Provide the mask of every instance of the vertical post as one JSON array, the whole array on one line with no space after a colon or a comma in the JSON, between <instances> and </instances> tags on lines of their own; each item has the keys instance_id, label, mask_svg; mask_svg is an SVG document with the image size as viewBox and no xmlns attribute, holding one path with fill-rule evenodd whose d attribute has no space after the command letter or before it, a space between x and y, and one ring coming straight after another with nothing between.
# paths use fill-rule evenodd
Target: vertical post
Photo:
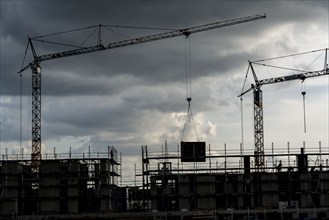
<instances>
[{"instance_id":1,"label":"vertical post","mask_svg":"<svg viewBox=\"0 0 329 220\"><path fill-rule=\"evenodd\" d=\"M209 155L208 153L209 159L209 176L211 182L211 175L212 177L211 172L212 172L211 163L211 146L209 143ZM213 209L213 199L214 198L210 197L210 205L212 211ZM209 184L209 192L212 192L213 184Z\"/></svg>"},{"instance_id":2,"label":"vertical post","mask_svg":"<svg viewBox=\"0 0 329 220\"><path fill-rule=\"evenodd\" d=\"M291 196L292 191L291 193L292 189L291 191L292 185L291 173L290 164L290 144L291 143L287 142L288 158L288 168L289 184L289 205L291 205L292 195Z\"/></svg>"},{"instance_id":3,"label":"vertical post","mask_svg":"<svg viewBox=\"0 0 329 220\"><path fill-rule=\"evenodd\" d=\"M180 167L179 158L180 158L179 155L179 145L177 145L177 162L178 172L178 176L180 171Z\"/></svg>"},{"instance_id":4,"label":"vertical post","mask_svg":"<svg viewBox=\"0 0 329 220\"><path fill-rule=\"evenodd\" d=\"M135 178L134 176L135 180L135 188L137 185L136 181L137 183L136 175L136 171L137 173L136 168L136 162L134 165L134 172L135 176L134 174Z\"/></svg>"},{"instance_id":5,"label":"vertical post","mask_svg":"<svg viewBox=\"0 0 329 220\"><path fill-rule=\"evenodd\" d=\"M240 173L242 169L243 159L243 154L242 143L240 143L240 154L239 169L239 173Z\"/></svg>"},{"instance_id":6,"label":"vertical post","mask_svg":"<svg viewBox=\"0 0 329 220\"><path fill-rule=\"evenodd\" d=\"M320 162L319 166L320 168L320 181L321 195L320 193L321 197L321 204L325 204L323 202L324 195L323 194L323 184L322 177L323 179L322 172L323 172L322 165L322 161L321 152L322 154L321 149L321 141L319 141L319 146Z\"/></svg>"},{"instance_id":7,"label":"vertical post","mask_svg":"<svg viewBox=\"0 0 329 220\"><path fill-rule=\"evenodd\" d=\"M120 187L122 187L122 152L120 152Z\"/></svg>"},{"instance_id":8,"label":"vertical post","mask_svg":"<svg viewBox=\"0 0 329 220\"><path fill-rule=\"evenodd\" d=\"M321 141L319 141L319 157L320 163L319 164L321 167L322 163L322 159L321 152L322 154L321 149Z\"/></svg>"},{"instance_id":9,"label":"vertical post","mask_svg":"<svg viewBox=\"0 0 329 220\"><path fill-rule=\"evenodd\" d=\"M227 164L226 159L226 154L227 156L226 151L226 142L224 145L224 156L225 154L224 159L225 159L224 163L225 173L226 173Z\"/></svg>"},{"instance_id":10,"label":"vertical post","mask_svg":"<svg viewBox=\"0 0 329 220\"><path fill-rule=\"evenodd\" d=\"M211 147L209 143L209 152L208 150L209 154L208 152L209 160L209 164L210 174L211 172Z\"/></svg>"},{"instance_id":11,"label":"vertical post","mask_svg":"<svg viewBox=\"0 0 329 220\"><path fill-rule=\"evenodd\" d=\"M144 150L144 146L141 146L142 156L142 185L143 201L143 205L145 210L145 206L144 206L145 202L146 195L145 194L145 174L146 174L145 170L145 166L146 158ZM135 188L136 186L136 164L134 164L135 176L134 174L135 182Z\"/></svg>"},{"instance_id":12,"label":"vertical post","mask_svg":"<svg viewBox=\"0 0 329 220\"><path fill-rule=\"evenodd\" d=\"M288 157L288 167L290 167L290 146L288 141L287 143Z\"/></svg>"},{"instance_id":13,"label":"vertical post","mask_svg":"<svg viewBox=\"0 0 329 220\"><path fill-rule=\"evenodd\" d=\"M227 169L226 171L227 167L226 154L226 142L224 145L224 152L225 158L224 156L225 160L224 162L225 174L225 183L224 185L225 193L226 209L228 206L228 196L227 189L228 191L227 183L228 179L227 181Z\"/></svg>"},{"instance_id":14,"label":"vertical post","mask_svg":"<svg viewBox=\"0 0 329 220\"><path fill-rule=\"evenodd\" d=\"M274 145L272 141L272 166L274 169ZM274 171L273 168L272 171Z\"/></svg>"}]
</instances>

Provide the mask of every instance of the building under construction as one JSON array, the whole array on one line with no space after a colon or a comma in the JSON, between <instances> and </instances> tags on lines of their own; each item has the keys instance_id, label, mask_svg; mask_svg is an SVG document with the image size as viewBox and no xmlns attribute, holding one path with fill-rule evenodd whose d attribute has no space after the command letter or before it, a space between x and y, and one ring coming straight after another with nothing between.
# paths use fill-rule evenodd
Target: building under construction
<instances>
[{"instance_id":1,"label":"building under construction","mask_svg":"<svg viewBox=\"0 0 329 220\"><path fill-rule=\"evenodd\" d=\"M109 148L107 153L87 153L80 155L70 154L50 154L40 162L39 173L31 172L31 160L27 160L19 155L2 155L0 166L0 190L0 216L6 219L13 217L24 219L160 219L309 219L327 219L329 215L329 152L324 152L320 143L318 148L314 149L303 147L297 150L287 149L272 150L265 153L265 164L261 168L254 165L254 154L240 151L227 151L225 145L223 151L213 151L202 142L185 142L174 152L168 151L166 146L160 153L149 152L146 146L142 146L142 171L137 173L137 178L141 178L141 184L136 186L122 186L120 179L121 171L121 157L113 147Z\"/></svg>"},{"instance_id":2,"label":"building under construction","mask_svg":"<svg viewBox=\"0 0 329 220\"><path fill-rule=\"evenodd\" d=\"M241 151L235 152L225 150L221 152L208 150L201 142L181 143L181 148L177 147L177 152L168 152L165 148L160 156L153 153L149 153L147 147L142 147L143 163L143 184L145 209L156 210L160 212L171 212L180 211L186 215L190 212L197 216L203 215L203 219L329 219L329 174L328 153L321 152L321 142L319 148L306 150L305 145L297 150L292 150L288 147L276 153L272 144L272 150L264 155L265 163L262 167L255 166L255 157L254 153L246 154ZM195 211L208 211L201 214ZM188 146L187 150L183 148Z\"/></svg>"},{"instance_id":3,"label":"building under construction","mask_svg":"<svg viewBox=\"0 0 329 220\"><path fill-rule=\"evenodd\" d=\"M45 155L45 159L40 160L39 168L37 172L33 170L31 159L25 159L23 155L2 155L0 163L0 214L6 218L9 216L19 216L57 214L72 214L93 212L116 211L123 211L124 204L125 192L118 185L118 179L120 176L120 165L121 158L116 149L110 146L107 153L89 153L79 155L70 153L66 154L53 154Z\"/></svg>"}]
</instances>

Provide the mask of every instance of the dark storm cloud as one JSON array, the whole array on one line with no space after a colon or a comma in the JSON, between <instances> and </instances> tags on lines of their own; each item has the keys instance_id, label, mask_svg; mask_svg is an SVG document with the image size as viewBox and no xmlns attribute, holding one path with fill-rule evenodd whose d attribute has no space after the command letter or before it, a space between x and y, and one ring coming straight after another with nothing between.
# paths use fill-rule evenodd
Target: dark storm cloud
<instances>
[{"instance_id":1,"label":"dark storm cloud","mask_svg":"<svg viewBox=\"0 0 329 220\"><path fill-rule=\"evenodd\" d=\"M69 1L65 2L51 1L44 2L36 1L23 2L15 1L11 4L7 2L3 3L4 12L2 22L3 26L2 37L13 40L12 44L19 45L17 49L5 45L5 51L11 51L12 55L4 60L6 61L4 80L9 83L2 89L3 94L11 94L16 87L9 85L17 78L14 73L18 71L21 63L18 58L23 58L26 42L26 36L37 36L101 23L106 24L133 25L173 28L183 28L220 20L233 18L238 10L228 12L228 8L236 8L237 3L209 3L215 7L209 7L209 4L200 4L196 1L189 4L182 2L139 2L95 1ZM62 61L49 61L42 64L46 73L48 68L58 72L63 71L75 72L77 80L84 75L116 75L124 73L132 74L152 83L158 83L164 81L180 80L184 81L184 71L184 39L170 39L157 43L151 43L94 54L71 58L67 58ZM56 80L52 80L51 86L47 84L47 90L43 90L44 94L61 94L61 91L76 91L75 94L83 93L88 90L80 90L72 78L68 80L64 79L62 83L56 84ZM204 39L201 45L194 45L197 51L206 43L211 43L211 39L201 33L195 36L199 39ZM141 30L130 30L124 34L133 37L154 33L153 31L145 33ZM52 46L46 44L38 49L36 44L37 53L45 51ZM211 36L215 37L226 31L214 30ZM212 54L201 53L205 61L208 56L216 57ZM221 61L213 59L213 64L207 65L208 69ZM78 42L84 39L81 35L79 41L76 37L72 38ZM210 73L204 69L205 75ZM100 93L108 88L104 87ZM117 30L121 33L126 30ZM50 78L57 77L51 74ZM59 86L63 89L58 91ZM45 79L45 83L50 82Z\"/></svg>"},{"instance_id":2,"label":"dark storm cloud","mask_svg":"<svg viewBox=\"0 0 329 220\"><path fill-rule=\"evenodd\" d=\"M267 13L267 18L261 20L191 35L190 39L174 38L90 54L42 62L43 126L44 139L59 138L66 135L75 137L90 135L90 142L101 145L109 141L119 145L131 146L136 143L141 144L148 140L145 135L155 122L156 118L169 112L186 112L185 87L186 76L185 61L185 43L191 42L191 64L193 80L193 100L192 105L195 112L213 110L231 105L241 87L248 59L252 60L271 56L273 48L289 53L297 49L288 37L266 39L273 33L280 32L283 25L291 25L292 30L313 25L327 24L327 18L318 15L328 15L328 3L324 1L187 1L1 1L1 94L17 100L19 93L19 76L15 73L20 69L27 41L26 35L31 37L83 27L100 24L172 28L182 28L251 15ZM115 31L104 29L103 36L103 44L124 39L123 36L136 37L160 32L154 30L111 28ZM61 35L61 40L55 36L48 39L73 44L81 44L92 31L86 31ZM30 95L31 74L29 69L23 73L23 94ZM54 49L61 50L52 45L35 42L38 54L49 53ZM9 119L15 117L9 110L1 114L9 120L1 121L2 125L11 123ZM116 138L99 135L105 131L118 136ZM260 42L265 42L254 48L248 47ZM241 80L232 75L241 72ZM95 36L85 43L95 42ZM31 60L30 49L26 61ZM220 83L213 82L223 76ZM218 97L211 96L212 90ZM16 139L12 136L3 140ZM209 87L217 84L218 88Z\"/></svg>"}]
</instances>

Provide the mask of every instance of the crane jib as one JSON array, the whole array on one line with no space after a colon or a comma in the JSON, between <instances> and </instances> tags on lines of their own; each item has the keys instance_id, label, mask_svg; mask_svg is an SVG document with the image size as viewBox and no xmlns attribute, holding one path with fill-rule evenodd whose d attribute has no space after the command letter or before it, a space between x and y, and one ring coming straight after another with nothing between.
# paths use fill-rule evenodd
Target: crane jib
<instances>
[{"instance_id":1,"label":"crane jib","mask_svg":"<svg viewBox=\"0 0 329 220\"><path fill-rule=\"evenodd\" d=\"M168 32L139 37L131 39L110 43L106 46L100 45L82 48L60 52L42 55L35 58L39 63L43 61L60 58L89 53L105 50L128 46L138 44L164 39L176 37L180 36L184 36L188 37L190 34L219 28L247 22L264 18L266 18L266 14L262 15L257 15L244 17L225 21L221 21L189 28L181 29ZM25 70L26 68L22 68Z\"/></svg>"},{"instance_id":2,"label":"crane jib","mask_svg":"<svg viewBox=\"0 0 329 220\"><path fill-rule=\"evenodd\" d=\"M290 75L277 77L266 79L258 80L256 84L259 86L266 84L270 84L282 82L287 81L296 80L301 79L299 80L304 80L307 78L309 78L319 76L328 75L329 73L329 68L326 69L318 71L314 71L303 73Z\"/></svg>"}]
</instances>

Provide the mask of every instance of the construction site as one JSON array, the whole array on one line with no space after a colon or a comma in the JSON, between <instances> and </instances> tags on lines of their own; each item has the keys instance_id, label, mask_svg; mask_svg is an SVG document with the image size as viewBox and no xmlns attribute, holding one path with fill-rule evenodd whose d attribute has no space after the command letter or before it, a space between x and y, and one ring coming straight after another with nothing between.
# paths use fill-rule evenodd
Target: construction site
<instances>
[{"instance_id":1,"label":"construction site","mask_svg":"<svg viewBox=\"0 0 329 220\"><path fill-rule=\"evenodd\" d=\"M40 161L38 174L32 171L31 160L27 159L22 155L2 155L0 163L1 183L1 189L0 212L3 219L11 218L24 219L327 219L329 215L329 155L328 148L322 150L321 143L315 148L302 146L299 151L287 148L270 149L264 154L265 162L261 168L256 166L254 152L244 152L227 150L225 145L223 151L215 151L203 144L185 143L177 148L176 152L168 151L167 145L162 147L162 154L150 152L146 146L142 146L142 172L136 175L142 180L142 185L132 186L122 186L121 179L121 156L114 147L108 147L108 152L99 153L87 152L82 155L72 154L49 154L46 159Z\"/></svg>"},{"instance_id":2,"label":"construction site","mask_svg":"<svg viewBox=\"0 0 329 220\"><path fill-rule=\"evenodd\" d=\"M20 70L19 74L28 69L32 69L32 150L30 155L22 154L10 154L6 148L6 153L0 155L0 219L34 219L38 220L73 219L102 219L121 220L125 219L152 220L168 219L175 220L205 219L209 220L232 219L329 219L329 147L324 145L319 141L318 146L309 146L302 141L298 147L272 145L265 147L264 138L262 86L295 80L303 81L308 78L329 75L328 58L328 48L319 51L324 55L324 67L313 71L303 71L259 80L255 68L261 61L249 61L248 69L252 74L254 82L249 89L243 88L239 98L252 91L253 97L254 146L244 149L244 142L237 146L212 146L208 143L200 141L181 141L175 150L168 150L167 141L161 148L160 152L141 145L140 170L134 174L139 184L122 185L122 166L124 166L120 146L108 147L106 152L92 152L89 147L89 152L75 153L52 153L45 154L41 152L41 63L50 60L164 39L181 36L186 38L195 33L265 18L265 15L252 16L188 28L121 41L103 45L100 34L102 25L93 26L99 33L97 45L93 46L41 55L37 55L34 45L35 38L29 38L27 48L31 48L34 60ZM192 99L187 89L187 98L188 106L186 123L194 123L190 103ZM304 105L306 92L302 91ZM306 133L306 123L304 118L304 128ZM187 73L187 83L190 79Z\"/></svg>"}]
</instances>

